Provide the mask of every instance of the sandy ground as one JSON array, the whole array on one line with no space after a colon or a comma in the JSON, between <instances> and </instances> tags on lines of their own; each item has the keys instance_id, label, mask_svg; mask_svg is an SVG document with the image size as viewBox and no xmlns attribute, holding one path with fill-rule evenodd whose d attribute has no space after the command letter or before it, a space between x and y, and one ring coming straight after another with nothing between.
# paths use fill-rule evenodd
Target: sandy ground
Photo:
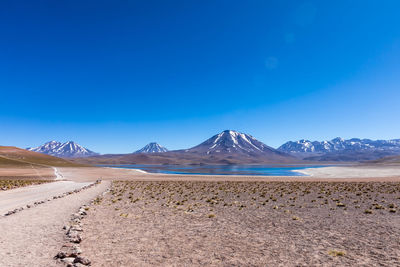
<instances>
[{"instance_id":1,"label":"sandy ground","mask_svg":"<svg viewBox=\"0 0 400 267\"><path fill-rule=\"evenodd\" d=\"M136 177L145 177L148 175L138 170L128 169L111 168L89 167L78 167L80 168L72 167L58 167L59 171L63 174L64 179L75 181L94 181L98 179L106 180L127 179L127 180L136 179Z\"/></svg>"},{"instance_id":2,"label":"sandy ground","mask_svg":"<svg viewBox=\"0 0 400 267\"><path fill-rule=\"evenodd\" d=\"M61 199L57 199L7 217L0 217L0 266L51 266L56 263L52 258L63 243L63 232L61 228L78 208L104 191L112 180L128 181L118 184L113 193L107 194L100 205L93 206L84 222L84 238L82 249L93 262L93 266L187 266L191 265L260 266L268 263L274 266L311 265L354 265L360 263L366 265L399 266L399 196L400 167L358 167L332 167L304 170L313 176L305 177L287 177L183 175L148 174L136 170L89 167L72 168L64 167L50 168L0 169L0 177L12 178L17 177L64 179L71 182L58 182L3 192L8 194L0 205L4 210L27 203L40 196L46 199L57 194L66 186L77 186L100 179L104 181L101 185ZM338 201L344 202L345 208L336 206ZM383 208L375 209L375 204L381 204ZM365 214L364 210L372 210L373 214ZM389 212L391 203L396 212ZM345 256L334 256L344 251ZM345 181L348 186L338 184ZM50 190L47 186L56 186Z\"/></svg>"},{"instance_id":3,"label":"sandy ground","mask_svg":"<svg viewBox=\"0 0 400 267\"><path fill-rule=\"evenodd\" d=\"M0 168L0 178L9 179L15 177L19 179L22 178L46 179L52 179L55 177L54 170L53 168L37 167L32 166L31 168Z\"/></svg>"},{"instance_id":4,"label":"sandy ground","mask_svg":"<svg viewBox=\"0 0 400 267\"><path fill-rule=\"evenodd\" d=\"M212 175L187 175L157 174L145 173L140 170L113 168L85 167L30 168L0 168L0 178L10 179L11 178L39 178L63 179L83 182L90 181L94 181L98 179L111 180L160 180L183 181L187 180L206 181L213 181L217 179L221 181L273 181L287 180L312 181L328 179L351 179L348 181L359 179L364 181L378 178L382 181L395 180L400 177L400 165L396 166L370 166L343 166L333 167L311 168L297 171L309 176L300 177L296 176L277 177L271 176L256 176Z\"/></svg>"},{"instance_id":5,"label":"sandy ground","mask_svg":"<svg viewBox=\"0 0 400 267\"><path fill-rule=\"evenodd\" d=\"M66 197L50 201L30 209L26 209L10 216L4 217L0 217L0 266L57 266L53 258L56 255L64 241L64 233L62 228L69 220L71 215L78 210L81 205L88 202L94 198L108 187L108 182L102 182L101 184Z\"/></svg>"},{"instance_id":6,"label":"sandy ground","mask_svg":"<svg viewBox=\"0 0 400 267\"><path fill-rule=\"evenodd\" d=\"M84 220L84 230L82 248L85 256L90 258L94 266L400 266L400 212L397 208L400 204L400 182L341 183L333 182L176 182L130 182L114 182L113 189L97 204L91 206Z\"/></svg>"},{"instance_id":7,"label":"sandy ground","mask_svg":"<svg viewBox=\"0 0 400 267\"><path fill-rule=\"evenodd\" d=\"M211 175L174 175L145 173L140 170L112 168L84 167L67 167L47 168L0 168L0 178L10 178L14 177L19 178L29 177L34 178L52 178L63 179L80 182L94 181L98 179L109 180L136 180L159 181L163 180L178 181L250 181L315 181L326 180L334 178L338 181L371 181L375 180L384 181L395 181L400 179L400 166L357 166L351 167L347 166L345 167L333 167L311 168L299 171L309 176L300 177L296 176L277 177L271 176L255 176Z\"/></svg>"},{"instance_id":8,"label":"sandy ground","mask_svg":"<svg viewBox=\"0 0 400 267\"><path fill-rule=\"evenodd\" d=\"M108 168L84 167L78 168L68 167L58 168L65 179L82 182L83 181L94 181L98 179L109 180L125 180L148 181L326 181L334 180L337 181L400 181L400 166L383 167L361 166L359 167L327 167L312 169L307 169L303 170L310 176L257 176L212 175L181 175L144 173L139 170L128 169Z\"/></svg>"}]
</instances>

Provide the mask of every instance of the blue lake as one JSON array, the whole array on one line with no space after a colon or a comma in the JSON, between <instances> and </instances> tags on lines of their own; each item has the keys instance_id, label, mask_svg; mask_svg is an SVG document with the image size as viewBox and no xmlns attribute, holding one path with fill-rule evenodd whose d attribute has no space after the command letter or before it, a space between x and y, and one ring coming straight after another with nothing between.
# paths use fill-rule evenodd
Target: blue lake
<instances>
[{"instance_id":1,"label":"blue lake","mask_svg":"<svg viewBox=\"0 0 400 267\"><path fill-rule=\"evenodd\" d=\"M135 169L139 169L148 172L153 173L176 174L185 174L208 175L241 175L264 176L306 176L306 175L295 171L310 168L326 167L321 165L313 166L274 165L189 165L191 166L185 165L99 165L105 167Z\"/></svg>"}]
</instances>

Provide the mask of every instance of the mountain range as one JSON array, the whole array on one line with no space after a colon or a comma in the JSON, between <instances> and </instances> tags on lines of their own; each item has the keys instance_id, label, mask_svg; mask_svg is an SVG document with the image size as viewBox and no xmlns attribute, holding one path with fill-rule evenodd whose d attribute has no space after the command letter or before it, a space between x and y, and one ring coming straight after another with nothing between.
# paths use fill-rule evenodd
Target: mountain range
<instances>
[{"instance_id":1,"label":"mountain range","mask_svg":"<svg viewBox=\"0 0 400 267\"><path fill-rule=\"evenodd\" d=\"M329 141L311 141L303 139L295 142L291 141L288 142L279 147L278 150L286 152L297 153L303 153L307 152L316 153L327 153L331 152L348 150L357 151L373 150L392 151L400 151L400 139L386 140L378 140L362 139L354 138L346 140L338 137Z\"/></svg>"},{"instance_id":2,"label":"mountain range","mask_svg":"<svg viewBox=\"0 0 400 267\"><path fill-rule=\"evenodd\" d=\"M96 164L253 164L286 163L299 162L299 159L284 152L279 151L266 145L249 135L230 130L226 130L210 138L198 145L188 149L171 151L159 153L143 153L121 154L113 154L94 156L80 159L76 159L78 162Z\"/></svg>"},{"instance_id":3,"label":"mountain range","mask_svg":"<svg viewBox=\"0 0 400 267\"><path fill-rule=\"evenodd\" d=\"M32 148L27 148L27 150L41 153L53 156L66 158L87 157L91 156L98 155L98 153L92 151L72 141L70 141L63 143L55 141L50 141L38 147Z\"/></svg>"},{"instance_id":4,"label":"mountain range","mask_svg":"<svg viewBox=\"0 0 400 267\"><path fill-rule=\"evenodd\" d=\"M331 140L321 141L311 141L303 139L295 142L291 141L288 142L279 147L277 150L288 153L305 160L314 161L360 161L373 160L387 156L400 155L400 139L384 140L375 140L354 138L346 140L339 137Z\"/></svg>"},{"instance_id":5,"label":"mountain range","mask_svg":"<svg viewBox=\"0 0 400 267\"><path fill-rule=\"evenodd\" d=\"M164 147L154 142L148 144L144 147L131 154L114 154L100 155L71 141L64 143L52 141L36 148L27 148L29 150L63 158L76 158L76 162L100 164L261 164L276 163L325 162L334 162L341 161L345 162L368 161L393 156L400 155L400 139L384 140L375 140L354 138L346 140L339 137L331 140L321 141L311 141L303 139L298 141L290 141L275 149L261 142L250 135L231 130L227 130L213 136L200 144L188 149L169 151Z\"/></svg>"}]
</instances>

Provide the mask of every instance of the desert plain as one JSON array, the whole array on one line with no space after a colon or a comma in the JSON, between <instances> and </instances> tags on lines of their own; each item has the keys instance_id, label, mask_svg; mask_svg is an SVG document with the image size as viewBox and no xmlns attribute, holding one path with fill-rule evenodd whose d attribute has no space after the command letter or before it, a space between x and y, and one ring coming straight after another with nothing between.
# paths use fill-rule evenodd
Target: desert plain
<instances>
[{"instance_id":1,"label":"desert plain","mask_svg":"<svg viewBox=\"0 0 400 267\"><path fill-rule=\"evenodd\" d=\"M15 180L40 181L35 184L23 184L0 190L0 209L15 203L16 212L0 218L0 266L86 266L81 262L73 262L73 258L65 256L54 258L70 241L65 229L77 228L80 240L72 245L79 248L79 256L89 261L84 263L93 266L357 266L400 266L400 166L364 166L331 167L303 170L310 176L298 177L179 175L151 174L136 170L93 167L21 168L0 168L1 182L8 184ZM103 180L98 185L86 187L98 179ZM33 197L42 196L43 202L36 198L33 203ZM74 221L78 210L82 216Z\"/></svg>"}]
</instances>

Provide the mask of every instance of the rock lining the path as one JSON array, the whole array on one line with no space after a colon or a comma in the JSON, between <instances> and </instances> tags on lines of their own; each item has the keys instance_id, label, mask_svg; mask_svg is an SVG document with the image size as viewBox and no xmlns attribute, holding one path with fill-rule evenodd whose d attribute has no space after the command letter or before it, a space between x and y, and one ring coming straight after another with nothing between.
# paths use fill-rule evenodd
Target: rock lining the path
<instances>
[{"instance_id":1,"label":"rock lining the path","mask_svg":"<svg viewBox=\"0 0 400 267\"><path fill-rule=\"evenodd\" d=\"M61 249L54 258L56 261L63 263L68 267L91 266L91 261L87 258L82 255L82 251L79 245L82 240L81 234L83 231L82 224L81 220L87 215L87 210L89 210L89 205L84 205L79 208L78 212L71 215L70 226L64 226L65 234L67 242L63 245ZM98 184L102 181L98 180L94 184ZM90 202L91 205L95 202L95 199ZM108 192L110 190L106 190L102 195Z\"/></svg>"},{"instance_id":2,"label":"rock lining the path","mask_svg":"<svg viewBox=\"0 0 400 267\"><path fill-rule=\"evenodd\" d=\"M52 199L50 198L46 200L38 201L34 202L33 204L29 204L24 207L20 207L7 212L2 216L9 216L21 211L25 209L26 208L28 209L38 205L43 204L52 200L57 199L65 197L69 195L81 192L81 191L92 187L100 183L102 181L100 180L96 180L95 182L86 186L81 187L83 188L73 190L73 191L66 192L62 194L57 196L53 196L53 198Z\"/></svg>"}]
</instances>

